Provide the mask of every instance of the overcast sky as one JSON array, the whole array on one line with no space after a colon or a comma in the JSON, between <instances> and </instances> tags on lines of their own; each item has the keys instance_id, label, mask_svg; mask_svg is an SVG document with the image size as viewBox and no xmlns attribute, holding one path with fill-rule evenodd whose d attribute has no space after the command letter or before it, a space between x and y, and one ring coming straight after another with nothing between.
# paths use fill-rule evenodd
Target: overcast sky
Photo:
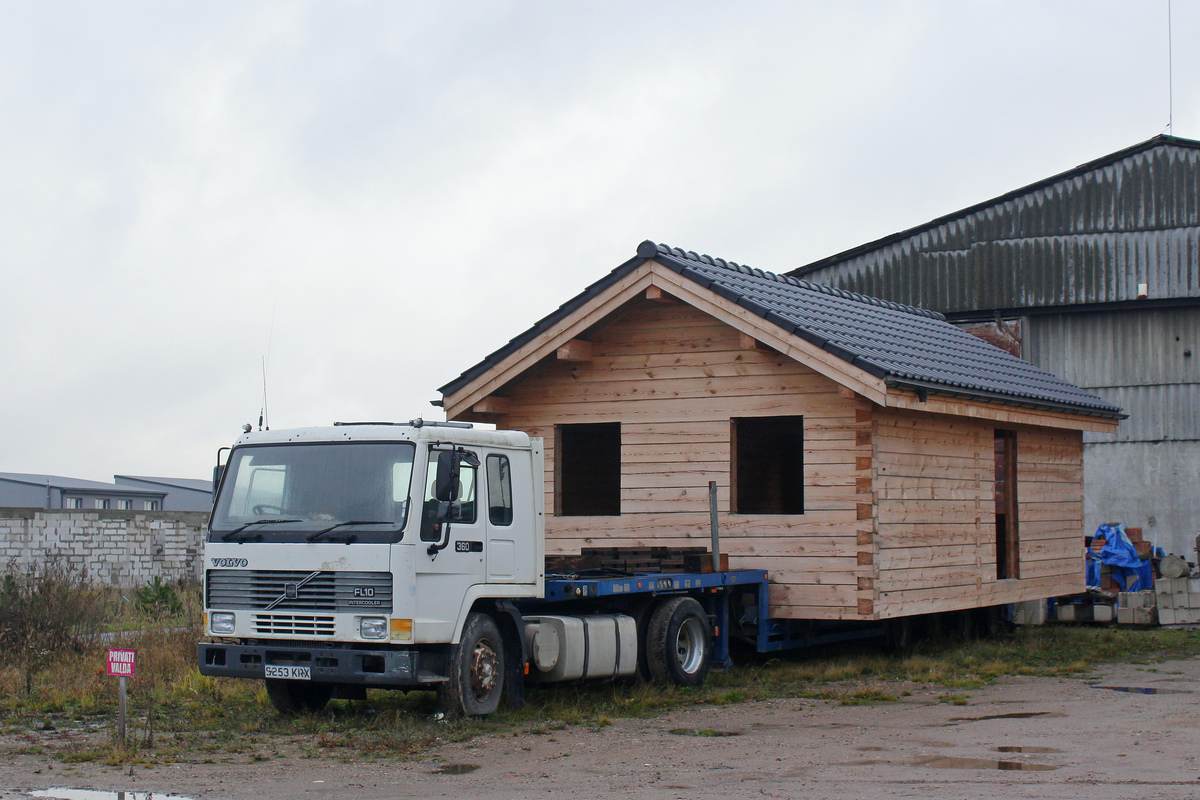
<instances>
[{"instance_id":1,"label":"overcast sky","mask_svg":"<svg viewBox=\"0 0 1200 800\"><path fill-rule=\"evenodd\" d=\"M428 402L441 386L618 264L646 238L780 272L940 216L1163 133L1169 121L1167 2L564 2L0 2L0 277L0 471L47 473L110 481L115 473L206 478L217 450L259 417L266 356L270 427L441 416ZM1200 139L1200 1L1174 0L1174 134Z\"/></svg>"}]
</instances>

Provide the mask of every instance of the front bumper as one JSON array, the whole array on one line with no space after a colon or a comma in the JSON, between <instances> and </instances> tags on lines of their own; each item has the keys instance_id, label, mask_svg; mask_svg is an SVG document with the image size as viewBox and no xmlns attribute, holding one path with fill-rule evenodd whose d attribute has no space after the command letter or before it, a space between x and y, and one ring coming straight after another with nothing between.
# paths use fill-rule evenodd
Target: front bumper
<instances>
[{"instance_id":1,"label":"front bumper","mask_svg":"<svg viewBox=\"0 0 1200 800\"><path fill-rule=\"evenodd\" d=\"M220 677L263 679L266 665L309 667L312 682L389 687L417 687L442 682L447 678L445 655L439 651L411 649L388 649L368 650L344 648L326 648L289 642L248 645L200 642L198 646L198 663L201 674Z\"/></svg>"}]
</instances>

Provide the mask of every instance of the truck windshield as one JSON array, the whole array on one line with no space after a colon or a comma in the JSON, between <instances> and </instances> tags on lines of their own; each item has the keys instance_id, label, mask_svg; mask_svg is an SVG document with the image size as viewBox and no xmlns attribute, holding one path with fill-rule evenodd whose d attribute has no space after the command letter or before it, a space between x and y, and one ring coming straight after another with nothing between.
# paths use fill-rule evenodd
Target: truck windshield
<instances>
[{"instance_id":1,"label":"truck windshield","mask_svg":"<svg viewBox=\"0 0 1200 800\"><path fill-rule=\"evenodd\" d=\"M344 443L249 445L233 449L213 512L211 531L213 540L244 541L248 540L281 541L368 542L399 541L406 523L415 446L407 442Z\"/></svg>"}]
</instances>

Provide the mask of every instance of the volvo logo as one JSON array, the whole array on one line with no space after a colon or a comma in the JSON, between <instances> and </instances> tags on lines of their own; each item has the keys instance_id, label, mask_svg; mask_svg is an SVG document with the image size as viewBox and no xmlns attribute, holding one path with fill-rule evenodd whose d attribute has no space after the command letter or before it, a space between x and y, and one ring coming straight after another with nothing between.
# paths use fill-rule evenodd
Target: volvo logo
<instances>
[{"instance_id":1,"label":"volvo logo","mask_svg":"<svg viewBox=\"0 0 1200 800\"><path fill-rule=\"evenodd\" d=\"M299 594L299 590L321 574L320 570L311 573L301 580L294 583L288 582L284 584L284 593L269 604L264 607L264 610L271 610L286 600L293 600L297 598Z\"/></svg>"},{"instance_id":2,"label":"volvo logo","mask_svg":"<svg viewBox=\"0 0 1200 800\"><path fill-rule=\"evenodd\" d=\"M245 558L212 558L211 563L214 568L235 568L248 566L248 560Z\"/></svg>"}]
</instances>

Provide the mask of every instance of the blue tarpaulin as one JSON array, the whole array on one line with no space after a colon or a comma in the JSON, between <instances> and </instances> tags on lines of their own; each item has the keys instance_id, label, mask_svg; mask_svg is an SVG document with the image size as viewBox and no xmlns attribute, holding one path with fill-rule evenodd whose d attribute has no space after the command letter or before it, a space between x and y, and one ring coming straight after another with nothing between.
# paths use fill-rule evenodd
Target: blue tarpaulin
<instances>
[{"instance_id":1,"label":"blue tarpaulin","mask_svg":"<svg viewBox=\"0 0 1200 800\"><path fill-rule=\"evenodd\" d=\"M1152 566L1149 560L1143 561L1125 532L1125 523L1114 525L1103 524L1097 528L1094 538L1103 538L1105 543L1098 556L1091 550L1087 549L1087 565L1086 582L1088 586L1100 587L1100 564L1108 565L1113 578L1124 591L1132 591L1152 588L1153 582ZM1130 577L1136 578L1133 582L1126 583Z\"/></svg>"}]
</instances>

